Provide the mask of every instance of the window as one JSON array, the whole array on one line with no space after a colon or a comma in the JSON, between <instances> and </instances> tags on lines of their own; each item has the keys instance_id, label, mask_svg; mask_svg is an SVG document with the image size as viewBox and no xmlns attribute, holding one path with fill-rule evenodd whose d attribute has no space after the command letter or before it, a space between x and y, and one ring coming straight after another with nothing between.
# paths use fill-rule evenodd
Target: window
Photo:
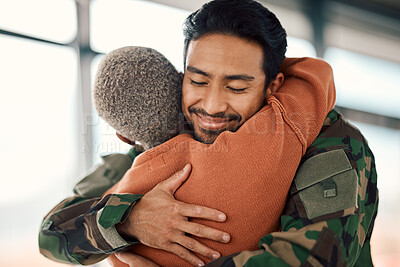
<instances>
[{"instance_id":1,"label":"window","mask_svg":"<svg viewBox=\"0 0 400 267\"><path fill-rule=\"evenodd\" d=\"M288 45L286 55L288 57L316 57L316 51L313 45L309 41L302 39L290 36L288 36Z\"/></svg>"},{"instance_id":2,"label":"window","mask_svg":"<svg viewBox=\"0 0 400 267\"><path fill-rule=\"evenodd\" d=\"M0 101L0 124L2 128L0 132L0 143L1 180L3 191L0 197L0 213L3 218L0 222L0 248L3 252L0 261L0 266L41 266L42 256L38 254L37 241L38 230L43 217L56 202L71 194L71 178L78 178L76 157L77 153L77 103L76 99L77 91L77 65L76 54L71 48L46 44L0 35L1 50L0 55L1 60L0 71L3 75L0 81L1 96Z\"/></svg>"},{"instance_id":3,"label":"window","mask_svg":"<svg viewBox=\"0 0 400 267\"><path fill-rule=\"evenodd\" d=\"M400 80L400 65L391 62L332 47L326 50L325 59L332 65L337 91L337 104L341 106L383 115L400 118L400 92L399 88Z\"/></svg>"},{"instance_id":4,"label":"window","mask_svg":"<svg viewBox=\"0 0 400 267\"><path fill-rule=\"evenodd\" d=\"M29 0L13 0L11 1L0 1L0 27L11 31L57 42L63 43L67 43L72 41L76 34L77 25L76 20L76 8L74 0L37 0L33 1Z\"/></svg>"},{"instance_id":5,"label":"window","mask_svg":"<svg viewBox=\"0 0 400 267\"><path fill-rule=\"evenodd\" d=\"M123 46L148 46L157 50L166 56L180 72L183 68L183 42L182 25L184 20L190 13L190 12L158 4L145 1L129 0L116 0L112 1L102 0L97 0L92 2L91 7L91 34L92 46L94 50L105 53Z\"/></svg>"}]
</instances>

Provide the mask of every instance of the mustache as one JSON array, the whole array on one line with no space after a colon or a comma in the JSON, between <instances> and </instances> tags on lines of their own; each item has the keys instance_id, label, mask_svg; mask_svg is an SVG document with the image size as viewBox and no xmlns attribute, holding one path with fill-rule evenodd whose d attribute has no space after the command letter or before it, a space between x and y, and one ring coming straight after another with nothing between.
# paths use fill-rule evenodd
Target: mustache
<instances>
[{"instance_id":1,"label":"mustache","mask_svg":"<svg viewBox=\"0 0 400 267\"><path fill-rule=\"evenodd\" d=\"M189 113L193 113L202 115L214 118L220 118L225 119L241 121L241 116L238 114L227 114L223 112L212 114L207 113L204 109L193 107L189 107L188 109Z\"/></svg>"}]
</instances>

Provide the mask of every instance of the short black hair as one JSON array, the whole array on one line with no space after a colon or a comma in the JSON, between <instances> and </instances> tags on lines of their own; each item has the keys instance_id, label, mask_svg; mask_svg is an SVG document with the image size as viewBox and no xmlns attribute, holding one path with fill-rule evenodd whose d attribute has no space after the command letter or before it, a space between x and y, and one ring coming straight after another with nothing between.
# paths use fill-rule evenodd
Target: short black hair
<instances>
[{"instance_id":1,"label":"short black hair","mask_svg":"<svg viewBox=\"0 0 400 267\"><path fill-rule=\"evenodd\" d=\"M189 44L191 40L197 40L207 34L224 34L239 37L258 44L262 47L264 56L263 63L263 68L266 79L265 87L266 89L279 72L280 67L285 57L287 45L287 37L286 32L279 21L274 14L261 4L252 0L215 0L205 4L198 10L187 17L183 24L184 38L184 65L186 69L186 57Z\"/></svg>"}]
</instances>

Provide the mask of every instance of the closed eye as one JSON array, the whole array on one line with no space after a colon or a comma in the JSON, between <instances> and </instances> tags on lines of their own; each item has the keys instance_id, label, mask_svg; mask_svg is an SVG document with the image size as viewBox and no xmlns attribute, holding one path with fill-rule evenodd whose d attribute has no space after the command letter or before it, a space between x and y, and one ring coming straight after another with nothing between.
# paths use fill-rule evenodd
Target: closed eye
<instances>
[{"instance_id":1,"label":"closed eye","mask_svg":"<svg viewBox=\"0 0 400 267\"><path fill-rule=\"evenodd\" d=\"M228 89L236 93L244 92L247 88L243 88L239 89L231 87L227 87Z\"/></svg>"},{"instance_id":2,"label":"closed eye","mask_svg":"<svg viewBox=\"0 0 400 267\"><path fill-rule=\"evenodd\" d=\"M191 79L191 84L197 85L198 86L202 86L207 85L207 82L199 82L192 80Z\"/></svg>"}]
</instances>

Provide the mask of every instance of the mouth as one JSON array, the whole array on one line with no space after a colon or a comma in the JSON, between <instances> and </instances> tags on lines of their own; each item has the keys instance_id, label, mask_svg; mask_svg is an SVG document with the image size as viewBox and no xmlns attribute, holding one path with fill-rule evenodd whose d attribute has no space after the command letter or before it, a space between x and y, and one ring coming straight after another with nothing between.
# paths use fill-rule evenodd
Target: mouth
<instances>
[{"instance_id":1,"label":"mouth","mask_svg":"<svg viewBox=\"0 0 400 267\"><path fill-rule=\"evenodd\" d=\"M219 118L206 116L201 114L195 113L196 116L198 120L199 127L207 130L216 131L223 130L227 128L228 128L229 124L232 121L228 118Z\"/></svg>"}]
</instances>

